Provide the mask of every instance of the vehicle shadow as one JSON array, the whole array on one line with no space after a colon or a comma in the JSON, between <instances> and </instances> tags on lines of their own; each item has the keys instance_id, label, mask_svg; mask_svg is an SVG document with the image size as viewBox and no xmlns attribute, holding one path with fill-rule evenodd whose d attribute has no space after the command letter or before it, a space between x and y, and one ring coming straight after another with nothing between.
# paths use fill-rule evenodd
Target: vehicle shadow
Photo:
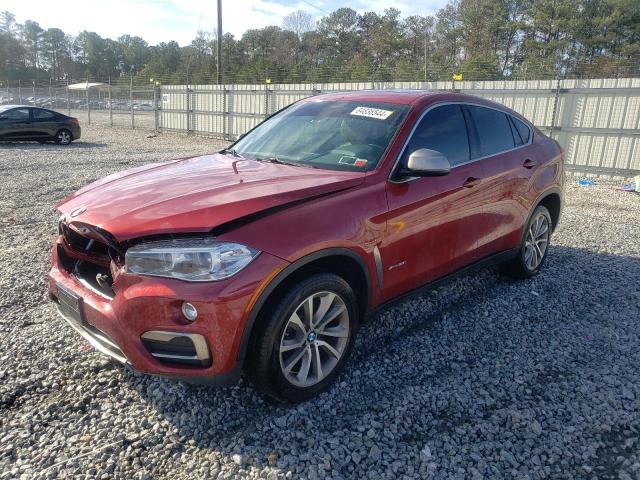
<instances>
[{"instance_id":1,"label":"vehicle shadow","mask_svg":"<svg viewBox=\"0 0 640 480\"><path fill-rule=\"evenodd\" d=\"M301 405L280 406L266 400L246 382L231 388L197 387L127 371L123 379L177 430L179 444L196 446L259 468L271 465L306 477L309 471L296 471L296 464L308 465L312 455L317 466L330 451L332 469L347 477L364 466L351 462L350 452L356 447L368 452L374 443L383 450L396 448L415 456L404 459L404 463L420 468L420 452L426 441L468 444L468 429L480 428L505 411L527 411L543 401L552 402L555 415L571 415L574 405L562 394L579 390L586 377L615 368L608 362L621 352L637 352L640 300L640 258L600 253L578 248L553 246L542 274L522 282L502 278L496 268L487 269L384 310L362 326L352 360L331 390ZM525 444L530 437L506 423L503 427L514 444ZM580 425L575 432L576 441L584 440ZM624 374L622 365L616 367L618 374ZM546 398L547 392L555 392L553 399ZM590 402L588 394L583 394L583 402ZM500 454L500 442L492 447Z\"/></svg>"},{"instance_id":2,"label":"vehicle shadow","mask_svg":"<svg viewBox=\"0 0 640 480\"><path fill-rule=\"evenodd\" d=\"M53 142L42 144L35 142L30 142L4 141L0 142L0 148L8 148L34 150L65 150L69 149L73 150L77 149L98 148L103 148L108 146L106 143L84 142L80 139L79 141L75 141L68 145L59 145Z\"/></svg>"}]
</instances>

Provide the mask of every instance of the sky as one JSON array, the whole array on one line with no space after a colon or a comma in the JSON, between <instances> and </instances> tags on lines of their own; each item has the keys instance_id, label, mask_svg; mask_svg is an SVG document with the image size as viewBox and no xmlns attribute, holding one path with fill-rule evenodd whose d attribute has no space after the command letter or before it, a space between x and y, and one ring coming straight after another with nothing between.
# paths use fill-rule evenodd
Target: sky
<instances>
[{"instance_id":1,"label":"sky","mask_svg":"<svg viewBox=\"0 0 640 480\"><path fill-rule=\"evenodd\" d=\"M94 31L101 36L114 39L123 34L138 35L153 45L163 41L175 40L182 46L189 44L198 30L212 31L216 24L216 0L83 0L79 2L62 3L49 0L1 0L0 10L6 10L14 14L19 24L28 19L38 22L44 29L55 27L74 35L83 30ZM283 17L295 10L304 10L318 19L339 7L350 7L360 12L373 11L381 13L387 8L393 7L399 9L403 16L418 14L432 14L446 4L448 0L352 0L348 2L341 0L222 0L223 32L230 32L238 38L248 29L274 25L281 26Z\"/></svg>"}]
</instances>

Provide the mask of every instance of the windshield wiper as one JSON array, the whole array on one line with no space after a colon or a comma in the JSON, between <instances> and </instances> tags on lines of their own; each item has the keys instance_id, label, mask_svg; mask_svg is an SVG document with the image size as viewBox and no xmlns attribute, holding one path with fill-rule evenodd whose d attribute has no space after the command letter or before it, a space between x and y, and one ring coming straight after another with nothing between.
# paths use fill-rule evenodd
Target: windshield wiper
<instances>
[{"instance_id":1,"label":"windshield wiper","mask_svg":"<svg viewBox=\"0 0 640 480\"><path fill-rule=\"evenodd\" d=\"M303 167L317 168L317 167L310 165L293 162L284 161L274 156L270 157L263 158L257 157L254 160L268 163L272 163L284 165Z\"/></svg>"},{"instance_id":2,"label":"windshield wiper","mask_svg":"<svg viewBox=\"0 0 640 480\"><path fill-rule=\"evenodd\" d=\"M239 158L244 159L244 157L238 153L235 149L228 149L228 148L220 151L220 153L226 154L230 154L235 157Z\"/></svg>"}]
</instances>

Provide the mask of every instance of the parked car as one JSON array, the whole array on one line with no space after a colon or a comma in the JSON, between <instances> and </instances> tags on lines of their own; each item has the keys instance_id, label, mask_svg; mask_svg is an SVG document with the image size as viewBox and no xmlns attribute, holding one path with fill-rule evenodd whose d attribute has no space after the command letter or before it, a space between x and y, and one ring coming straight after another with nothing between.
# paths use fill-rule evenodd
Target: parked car
<instances>
[{"instance_id":1,"label":"parked car","mask_svg":"<svg viewBox=\"0 0 640 480\"><path fill-rule=\"evenodd\" d=\"M303 401L329 387L343 367L353 347L360 322L395 299L439 284L475 268L500 263L508 274L525 279L539 272L546 260L551 233L558 223L562 203L563 153L559 145L514 111L495 103L471 96L445 92L367 91L316 96L291 105L260 124L227 149L211 155L154 164L118 173L86 186L59 202L59 234L53 245L48 291L63 317L97 349L143 372L209 384L229 384L243 373L271 397L290 402Z\"/></svg>"},{"instance_id":2,"label":"parked car","mask_svg":"<svg viewBox=\"0 0 640 480\"><path fill-rule=\"evenodd\" d=\"M81 136L81 130L78 119L54 111L36 107L15 105L2 105L0 109L0 140L7 141L23 141L32 140L41 142L54 141L59 144L67 145Z\"/></svg>"},{"instance_id":3,"label":"parked car","mask_svg":"<svg viewBox=\"0 0 640 480\"><path fill-rule=\"evenodd\" d=\"M133 106L133 110L140 111L153 111L154 109L152 104L144 103L134 103Z\"/></svg>"}]
</instances>

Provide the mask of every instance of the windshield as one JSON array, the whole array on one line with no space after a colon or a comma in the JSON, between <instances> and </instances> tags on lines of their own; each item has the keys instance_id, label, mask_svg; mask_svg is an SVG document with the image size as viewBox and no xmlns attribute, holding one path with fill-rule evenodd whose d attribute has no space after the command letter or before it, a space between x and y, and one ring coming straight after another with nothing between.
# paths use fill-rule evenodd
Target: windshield
<instances>
[{"instance_id":1,"label":"windshield","mask_svg":"<svg viewBox=\"0 0 640 480\"><path fill-rule=\"evenodd\" d=\"M353 171L367 171L375 168L408 112L410 106L386 103L342 101L316 101L296 104L267 120L245 136L232 147L232 153L249 159L297 164L317 168Z\"/></svg>"}]
</instances>

